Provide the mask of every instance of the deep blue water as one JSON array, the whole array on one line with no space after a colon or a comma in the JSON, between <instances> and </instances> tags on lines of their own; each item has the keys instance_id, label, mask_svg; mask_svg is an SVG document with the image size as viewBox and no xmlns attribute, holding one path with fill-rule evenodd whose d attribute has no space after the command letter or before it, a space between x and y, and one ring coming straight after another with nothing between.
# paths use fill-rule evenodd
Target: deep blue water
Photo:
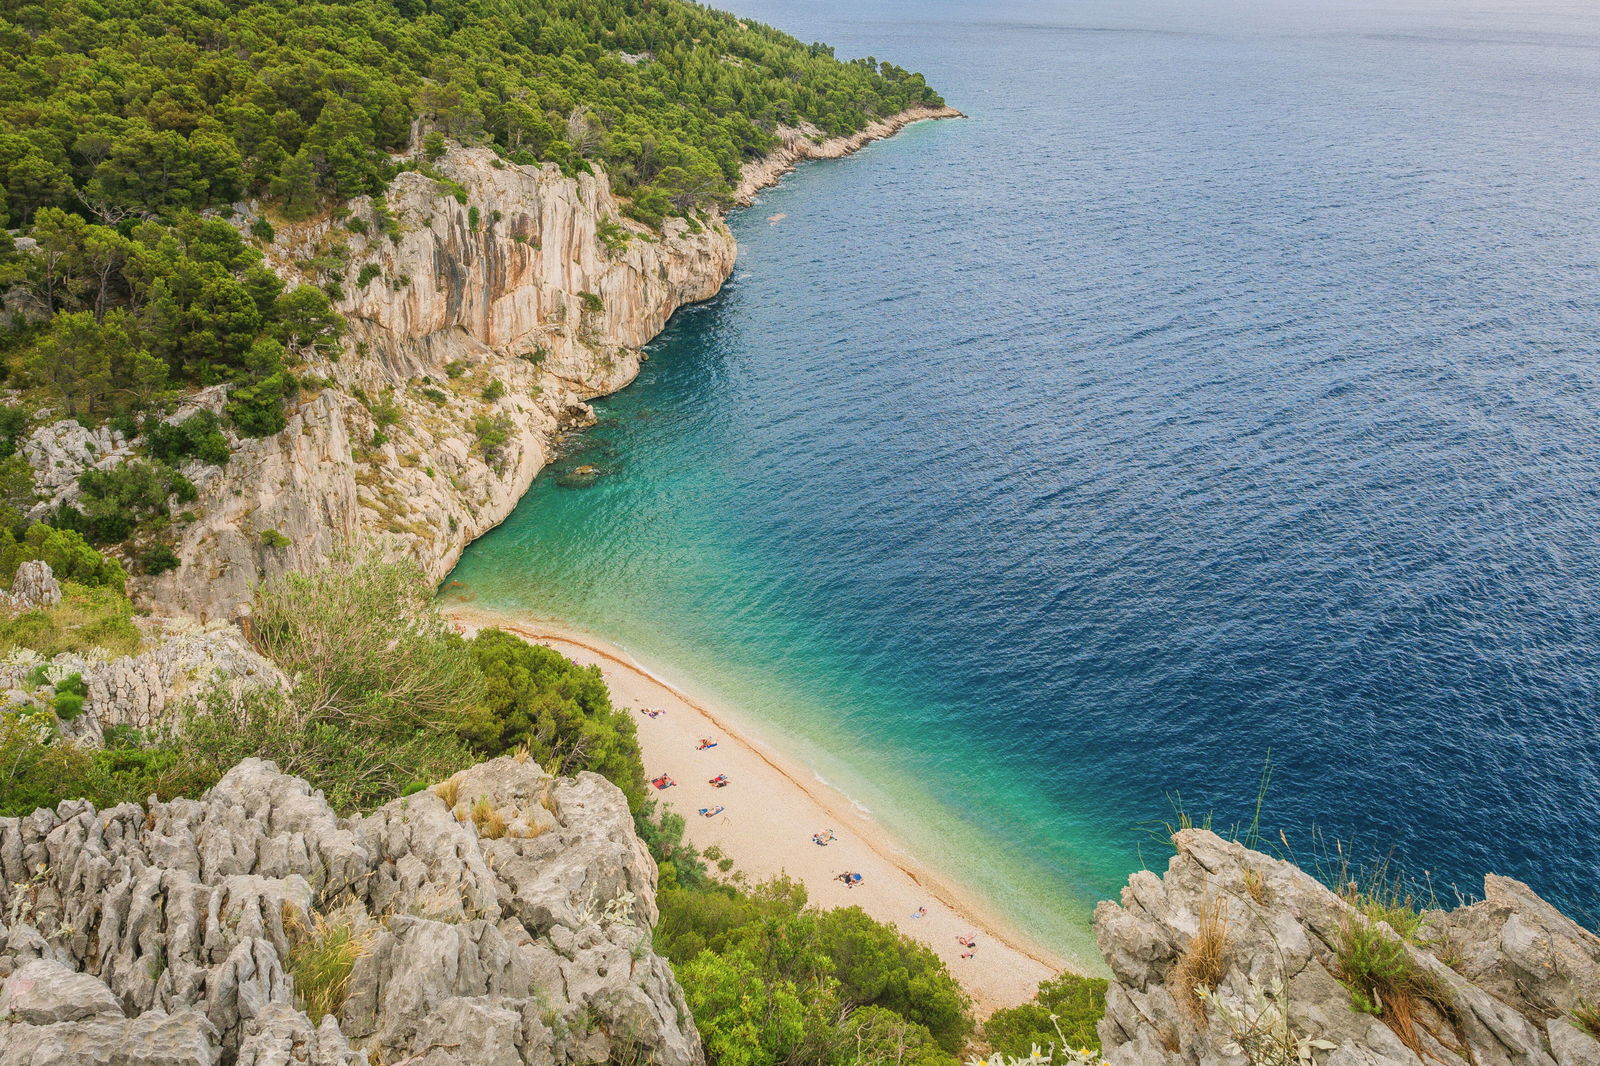
<instances>
[{"instance_id":1,"label":"deep blue water","mask_svg":"<svg viewBox=\"0 0 1600 1066\"><path fill-rule=\"evenodd\" d=\"M922 71L969 120L919 125L846 161L807 166L734 220L742 261L724 295L673 320L639 383L608 402L580 457L609 471L593 489L563 489L544 476L510 521L470 550L456 576L483 602L578 621L739 705L936 859L992 895L1039 935L1081 952L1084 914L1140 864L1166 861L1139 825L1170 817L1170 797L1225 824L1249 819L1267 749L1276 767L1263 822L1309 859L1315 831L1470 895L1488 870L1517 876L1591 924L1600 916L1600 146L1600 10L1591 3L953 3L948 0L730 0L740 14Z\"/></svg>"}]
</instances>

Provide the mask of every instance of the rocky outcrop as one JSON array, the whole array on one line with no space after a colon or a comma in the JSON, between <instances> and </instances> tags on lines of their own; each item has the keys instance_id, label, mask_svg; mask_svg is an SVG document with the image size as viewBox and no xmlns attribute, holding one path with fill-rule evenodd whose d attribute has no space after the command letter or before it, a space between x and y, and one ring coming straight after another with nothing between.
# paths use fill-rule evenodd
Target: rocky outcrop
<instances>
[{"instance_id":1,"label":"rocky outcrop","mask_svg":"<svg viewBox=\"0 0 1600 1066\"><path fill-rule=\"evenodd\" d=\"M659 235L625 219L602 171L568 178L553 166L518 166L485 149L456 148L435 164L444 183L414 171L398 175L387 192L386 209L398 225L391 235L370 200L348 205L363 234L331 221L281 226L267 257L280 273L299 282L320 280L302 269L303 262L341 244L348 255L337 277L346 295L336 304L351 326L341 358L304 368L305 388L284 431L267 439L239 441L227 467L186 470L201 492L175 549L183 564L168 574L135 582L136 597L164 612L232 618L262 577L318 565L342 544L365 539L417 560L432 579L442 578L466 544L504 519L551 453L551 437L561 427L593 418L584 400L619 389L637 374L645 345L679 306L712 297L732 270L736 249L724 224L668 219ZM53 464L79 442L69 440L41 461Z\"/></svg>"},{"instance_id":2,"label":"rocky outcrop","mask_svg":"<svg viewBox=\"0 0 1600 1066\"><path fill-rule=\"evenodd\" d=\"M72 419L63 419L38 426L20 442L20 451L32 467L35 486L42 497L29 514L32 519L41 520L61 504L73 502L79 495L77 480L88 469L109 469L125 462L133 455L132 446L121 432L106 426L89 429Z\"/></svg>"},{"instance_id":3,"label":"rocky outcrop","mask_svg":"<svg viewBox=\"0 0 1600 1066\"><path fill-rule=\"evenodd\" d=\"M532 762L503 757L363 816L341 820L307 784L255 759L240 764L203 798L99 811L82 801L0 822L0 1066L94 1063L157 1066L347 1066L404 1062L417 1066L507 1066L633 1060L685 1066L701 1063L698 1037L669 965L650 949L656 868L636 835L622 792L595 774L552 780ZM341 942L345 964L317 982L302 961ZM304 1009L309 996L332 1009L316 1022Z\"/></svg>"},{"instance_id":4,"label":"rocky outcrop","mask_svg":"<svg viewBox=\"0 0 1600 1066\"><path fill-rule=\"evenodd\" d=\"M1451 912L1427 912L1421 925L1402 938L1369 907L1365 912L1296 867L1197 829L1175 835L1177 851L1163 878L1146 870L1133 875L1117 903L1103 902L1094 915L1099 946L1113 974L1099 1036L1111 1066L1186 1066L1264 1062L1296 1063L1298 1052L1325 1066L1419 1066L1426 1063L1485 1066L1572 1066L1600 1063L1600 1043L1574 1025L1573 1009L1600 1000L1600 940L1510 879L1489 878L1484 901ZM1365 933L1415 991L1359 1008L1346 982L1352 929Z\"/></svg>"},{"instance_id":5,"label":"rocky outcrop","mask_svg":"<svg viewBox=\"0 0 1600 1066\"><path fill-rule=\"evenodd\" d=\"M126 726L141 730L161 729L173 725L173 708L220 684L236 693L247 687L288 688L289 680L275 665L254 650L235 626L218 623L202 625L181 620L143 623L147 646L137 654L114 657L68 652L46 660L31 654L14 654L0 664L0 696L6 709L50 706L55 684L76 674L86 689L80 715L59 723L60 734L79 742L99 746L106 726ZM24 563L11 596L18 596L24 570L30 566L42 567L48 576L47 563Z\"/></svg>"},{"instance_id":6,"label":"rocky outcrop","mask_svg":"<svg viewBox=\"0 0 1600 1066\"><path fill-rule=\"evenodd\" d=\"M951 107L921 105L873 122L855 133L829 138L818 128L808 123L798 127L780 127L776 132L780 139L779 147L761 159L743 165L739 184L735 190L735 202L747 206L759 190L774 184L801 163L809 160L838 159L857 151L873 141L889 137L911 123L934 119L966 117Z\"/></svg>"},{"instance_id":7,"label":"rocky outcrop","mask_svg":"<svg viewBox=\"0 0 1600 1066\"><path fill-rule=\"evenodd\" d=\"M60 603L62 592L49 564L41 560L26 560L19 565L10 591L5 594L7 607L20 611L52 608Z\"/></svg>"}]
</instances>

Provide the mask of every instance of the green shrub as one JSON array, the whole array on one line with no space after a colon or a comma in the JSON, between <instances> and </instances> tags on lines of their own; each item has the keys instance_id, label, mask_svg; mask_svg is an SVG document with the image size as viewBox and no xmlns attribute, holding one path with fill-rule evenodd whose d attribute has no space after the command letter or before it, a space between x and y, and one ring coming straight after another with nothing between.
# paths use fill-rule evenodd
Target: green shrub
<instances>
[{"instance_id":1,"label":"green shrub","mask_svg":"<svg viewBox=\"0 0 1600 1066\"><path fill-rule=\"evenodd\" d=\"M674 963L713 1063L741 1062L740 1041L770 1054L798 1056L797 1061L825 1062L852 1049L859 1034L843 1020L851 1009L873 1008L894 1014L903 1024L895 1027L908 1048L919 1048L926 1061L951 1064L972 1031L967 998L932 951L853 908L822 912L807 907L804 887L782 878L743 892L722 884L689 889L664 882L657 899L660 910L654 943ZM803 1002L804 1037L797 1043L791 1024L769 1024L792 1008L791 994ZM730 980L747 982L755 1003L735 1003L726 998ZM750 1008L769 1021L751 1028Z\"/></svg>"},{"instance_id":2,"label":"green shrub","mask_svg":"<svg viewBox=\"0 0 1600 1066\"><path fill-rule=\"evenodd\" d=\"M994 1012L983 1026L983 1037L993 1050L1011 1056L1026 1057L1034 1046L1045 1049L1061 1045L1064 1037L1066 1047L1099 1049L1100 1044L1096 1028L1105 1011L1107 980L1064 973L1056 978L1042 982L1035 997L1027 1003Z\"/></svg>"},{"instance_id":3,"label":"green shrub","mask_svg":"<svg viewBox=\"0 0 1600 1066\"><path fill-rule=\"evenodd\" d=\"M283 371L278 371L250 384L236 385L230 389L224 408L241 436L256 438L270 436L282 431L287 423L284 407L285 400L295 394L297 387L293 377Z\"/></svg>"},{"instance_id":4,"label":"green shrub","mask_svg":"<svg viewBox=\"0 0 1600 1066\"><path fill-rule=\"evenodd\" d=\"M597 237L610 253L615 253L625 248L632 236L631 232L610 218L604 218L597 223L596 230Z\"/></svg>"},{"instance_id":5,"label":"green shrub","mask_svg":"<svg viewBox=\"0 0 1600 1066\"><path fill-rule=\"evenodd\" d=\"M265 243L272 243L275 239L275 230L270 221L263 217L253 221L250 228L252 236Z\"/></svg>"},{"instance_id":6,"label":"green shrub","mask_svg":"<svg viewBox=\"0 0 1600 1066\"><path fill-rule=\"evenodd\" d=\"M290 538L275 529L268 529L261 532L260 539L267 548L278 549L288 547L292 542Z\"/></svg>"},{"instance_id":7,"label":"green shrub","mask_svg":"<svg viewBox=\"0 0 1600 1066\"><path fill-rule=\"evenodd\" d=\"M346 220L344 224L349 231L359 234L366 234L369 228L366 220L358 216L353 216Z\"/></svg>"},{"instance_id":8,"label":"green shrub","mask_svg":"<svg viewBox=\"0 0 1600 1066\"><path fill-rule=\"evenodd\" d=\"M447 147L444 135L440 131L434 130L425 135L422 146L425 157L431 161L436 161L445 154Z\"/></svg>"},{"instance_id":9,"label":"green shrub","mask_svg":"<svg viewBox=\"0 0 1600 1066\"><path fill-rule=\"evenodd\" d=\"M357 280L358 287L364 289L375 279L381 275L382 271L380 265L373 263L367 263L362 266L359 272Z\"/></svg>"},{"instance_id":10,"label":"green shrub","mask_svg":"<svg viewBox=\"0 0 1600 1066\"><path fill-rule=\"evenodd\" d=\"M1379 1016L1405 1044L1422 1057L1422 1044L1415 1030L1426 1023L1421 1014L1425 1006L1441 1020L1455 1026L1459 1021L1450 988L1442 979L1414 961L1403 938L1356 912L1348 915L1334 941L1335 975L1351 993L1352 1010Z\"/></svg>"},{"instance_id":11,"label":"green shrub","mask_svg":"<svg viewBox=\"0 0 1600 1066\"><path fill-rule=\"evenodd\" d=\"M78 483L83 492L78 505L59 508L51 524L80 532L90 543L102 545L118 543L127 539L139 528L159 524L170 515L170 499L189 503L199 495L192 482L162 461L131 460L109 469L87 469L79 476Z\"/></svg>"},{"instance_id":12,"label":"green shrub","mask_svg":"<svg viewBox=\"0 0 1600 1066\"><path fill-rule=\"evenodd\" d=\"M506 395L507 389L503 382L498 380L494 380L483 390L482 397L486 402L493 402L497 401Z\"/></svg>"},{"instance_id":13,"label":"green shrub","mask_svg":"<svg viewBox=\"0 0 1600 1066\"><path fill-rule=\"evenodd\" d=\"M604 300L595 293L585 291L578 294L583 308L586 312L597 313L604 312Z\"/></svg>"},{"instance_id":14,"label":"green shrub","mask_svg":"<svg viewBox=\"0 0 1600 1066\"><path fill-rule=\"evenodd\" d=\"M147 548L140 553L139 559L141 567L147 575L156 576L178 568L181 564L181 560L170 546L158 543Z\"/></svg>"},{"instance_id":15,"label":"green shrub","mask_svg":"<svg viewBox=\"0 0 1600 1066\"><path fill-rule=\"evenodd\" d=\"M392 242L398 243L402 235L402 229L397 219L391 213L384 198L380 196L375 198L372 205L374 216L380 231L390 238Z\"/></svg>"},{"instance_id":16,"label":"green shrub","mask_svg":"<svg viewBox=\"0 0 1600 1066\"><path fill-rule=\"evenodd\" d=\"M30 526L20 542L9 528L0 528L0 583L10 586L22 561L41 560L48 564L59 581L70 581L87 587L108 588L120 593L125 587L126 573L118 561L97 551L76 531L56 528L40 523Z\"/></svg>"},{"instance_id":17,"label":"green shrub","mask_svg":"<svg viewBox=\"0 0 1600 1066\"><path fill-rule=\"evenodd\" d=\"M230 763L253 753L276 760L284 770L310 779L341 809L360 808L395 797L404 785L417 778L438 779L470 763L471 756L458 738L470 710L482 704L482 682L470 648L438 613L428 583L414 565L343 555L315 574L287 574L257 591L250 633L257 648L295 678L293 700L258 698L242 709L219 704L201 708L187 728L205 734Z\"/></svg>"},{"instance_id":18,"label":"green shrub","mask_svg":"<svg viewBox=\"0 0 1600 1066\"><path fill-rule=\"evenodd\" d=\"M70 721L81 715L87 695L87 687L80 674L74 673L53 685L55 692L51 702L53 712L63 721Z\"/></svg>"},{"instance_id":19,"label":"green shrub","mask_svg":"<svg viewBox=\"0 0 1600 1066\"><path fill-rule=\"evenodd\" d=\"M217 415L205 410L195 413L181 423L173 424L153 418L146 422L146 450L151 457L170 465L177 465L190 458L217 465L227 464L230 452Z\"/></svg>"},{"instance_id":20,"label":"green shrub","mask_svg":"<svg viewBox=\"0 0 1600 1066\"><path fill-rule=\"evenodd\" d=\"M504 448L510 440L514 426L509 417L504 415L495 416L481 415L474 419L473 427L480 451L486 463L497 471L501 471L505 459Z\"/></svg>"},{"instance_id":21,"label":"green shrub","mask_svg":"<svg viewBox=\"0 0 1600 1066\"><path fill-rule=\"evenodd\" d=\"M446 365L445 370L447 377L453 380L462 377L468 368L468 364L464 361L460 360L454 360Z\"/></svg>"},{"instance_id":22,"label":"green shrub","mask_svg":"<svg viewBox=\"0 0 1600 1066\"><path fill-rule=\"evenodd\" d=\"M0 775L0 817L24 816L41 807L54 807L63 800L83 798L103 810L126 802L143 802L152 794L162 799L197 795L216 782L208 767L197 763L191 755L172 745L141 746L142 738L107 730L107 748L89 748L63 740L26 713L0 711L0 764L8 769Z\"/></svg>"},{"instance_id":23,"label":"green shrub","mask_svg":"<svg viewBox=\"0 0 1600 1066\"><path fill-rule=\"evenodd\" d=\"M602 774L621 788L634 811L642 809L646 798L644 772L633 719L625 712L612 708L608 690L597 666L581 667L549 648L530 644L501 630L488 629L470 641L473 659L483 676L484 700L463 727L462 736L477 753L490 758L525 746L536 762L562 776L586 769Z\"/></svg>"}]
</instances>

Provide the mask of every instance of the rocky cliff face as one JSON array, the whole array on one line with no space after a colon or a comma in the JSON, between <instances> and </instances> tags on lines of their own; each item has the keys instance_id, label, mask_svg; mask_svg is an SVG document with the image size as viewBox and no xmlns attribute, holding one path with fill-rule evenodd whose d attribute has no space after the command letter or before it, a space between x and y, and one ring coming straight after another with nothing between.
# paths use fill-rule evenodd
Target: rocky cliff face
<instances>
[{"instance_id":1,"label":"rocky cliff face","mask_svg":"<svg viewBox=\"0 0 1600 1066\"><path fill-rule=\"evenodd\" d=\"M267 439L242 441L228 466L186 469L201 491L176 551L184 564L166 575L137 582L136 596L164 612L229 618L263 576L317 565L342 543L369 538L416 559L433 579L443 578L464 545L505 518L549 456L551 436L561 425L591 418L585 400L618 389L636 376L644 346L679 306L714 296L734 266L734 241L720 220L697 226L674 218L656 235L622 218L604 173L567 178L555 168L508 164L486 149L454 149L437 163L438 171L465 194L417 172L402 173L391 185L386 203L400 230L391 238L368 200L351 203L351 216L368 224L364 235L331 221L281 228L268 259L284 276L304 281L303 263L341 242L348 251L338 308L351 323L345 351L337 361L310 367L302 376L328 382L304 391L283 432ZM57 442L53 437L37 446L44 469L55 470L63 455L87 454L80 441ZM115 449L116 441L95 441L94 462ZM201 394L191 406L219 406L221 395Z\"/></svg>"},{"instance_id":2,"label":"rocky cliff face","mask_svg":"<svg viewBox=\"0 0 1600 1066\"><path fill-rule=\"evenodd\" d=\"M341 820L309 786L253 759L233 769L205 798L97 811L83 801L0 822L0 1063L4 1066L302 1066L452 1066L512 1066L609 1061L691 1066L703 1061L692 1020L668 964L650 949L656 868L637 838L621 791L593 773L554 781L532 763L503 758L462 772L434 790L399 799L365 816ZM307 960L344 939L346 965L317 971ZM319 1001L330 1013L315 1019L304 1008Z\"/></svg>"},{"instance_id":3,"label":"rocky cliff face","mask_svg":"<svg viewBox=\"0 0 1600 1066\"><path fill-rule=\"evenodd\" d=\"M1178 850L1163 878L1146 871L1132 876L1119 904L1102 902L1095 915L1098 943L1113 974L1100 1035L1111 1066L1180 1066L1315 1062L1327 1066L1457 1066L1592 1066L1600 1061L1600 1043L1573 1023L1579 1005L1600 1003L1600 938L1576 925L1517 881L1487 878L1484 901L1448 912L1430 910L1405 938L1294 866L1222 840L1208 831L1188 830L1174 837ZM1365 935L1366 955L1411 990L1402 995L1352 975L1352 930ZM1351 985L1370 991L1368 1010L1358 1010Z\"/></svg>"}]
</instances>

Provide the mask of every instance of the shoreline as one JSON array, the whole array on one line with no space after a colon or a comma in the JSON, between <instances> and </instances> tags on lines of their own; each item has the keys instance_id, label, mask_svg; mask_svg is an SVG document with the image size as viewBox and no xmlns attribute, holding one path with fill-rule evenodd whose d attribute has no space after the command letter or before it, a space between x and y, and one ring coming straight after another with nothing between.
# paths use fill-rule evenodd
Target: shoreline
<instances>
[{"instance_id":1,"label":"shoreline","mask_svg":"<svg viewBox=\"0 0 1600 1066\"><path fill-rule=\"evenodd\" d=\"M818 141L821 131L814 126L782 127L783 143L760 159L743 165L740 171L740 181L734 192L734 203L738 209L750 206L759 191L777 184L784 176L806 161L836 159L852 154L873 142L891 137L909 125L928 120L968 117L957 109L947 106L919 105L870 123L859 131Z\"/></svg>"},{"instance_id":2,"label":"shoreline","mask_svg":"<svg viewBox=\"0 0 1600 1066\"><path fill-rule=\"evenodd\" d=\"M1040 981L1074 968L1067 960L1033 942L966 892L908 853L902 843L840 790L820 779L806 764L758 737L734 712L687 693L601 637L555 622L446 602L442 612L465 634L495 626L530 642L546 645L579 663L600 666L616 705L632 709L648 775L669 774L678 785L651 795L686 819L685 838L700 849L715 846L755 883L783 873L805 884L810 901L826 908L854 905L933 949L971 998L978 1017L1031 999ZM851 889L834 879L842 869L863 873L864 883ZM832 828L838 836L827 848L814 845L811 834ZM712 773L727 773L734 783L726 789L712 789L707 780ZM969 959L955 937L975 933L978 947ZM696 813L702 804L729 808L721 817L703 818ZM702 735L718 740L714 753L695 750ZM667 713L653 719L640 714L640 707L663 708ZM911 918L918 907L926 907L926 917Z\"/></svg>"}]
</instances>

